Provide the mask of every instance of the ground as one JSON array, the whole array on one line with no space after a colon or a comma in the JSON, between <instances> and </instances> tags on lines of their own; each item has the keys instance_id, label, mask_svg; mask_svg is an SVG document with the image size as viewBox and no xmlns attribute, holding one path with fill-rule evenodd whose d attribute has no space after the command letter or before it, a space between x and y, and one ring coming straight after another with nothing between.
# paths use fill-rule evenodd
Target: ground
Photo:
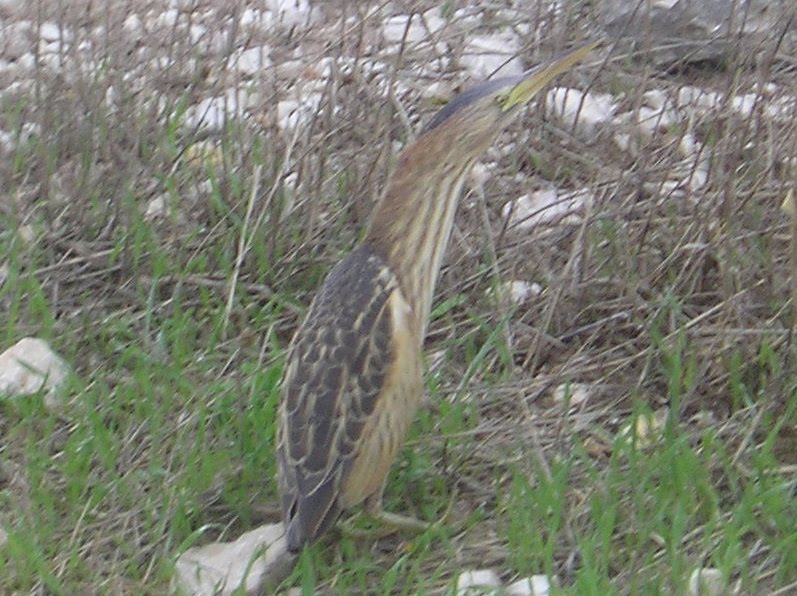
<instances>
[{"instance_id":1,"label":"ground","mask_svg":"<svg viewBox=\"0 0 797 596\"><path fill-rule=\"evenodd\" d=\"M79 1L0 9L6 29L23 20L34 24L0 72L0 330L0 349L27 335L45 338L74 369L60 409L46 408L43 397L0 401L0 527L9 535L0 550L0 592L158 594L168 591L174 559L189 546L233 537L275 516L274 425L284 350L322 277L356 242L397 154L449 93L468 82L465 50L473 36L512 32L525 66L599 33L589 2L567 11L494 5L329 3L312 18L255 25L244 4L174 2L172 11L133 1L99 6ZM566 125L540 102L500 139L466 189L438 288L427 343L427 399L385 491L387 509L435 520L454 499L450 524L421 536L358 542L334 534L305 553L284 587L300 586L305 593L448 593L461 570L493 567L507 583L534 574L554 575L564 594L685 594L691 573L702 566L720 569L731 593L789 593L797 589L797 405L794 340L797 228L780 206L794 187L797 152L795 65L764 45L763 59L706 63L664 71L605 44L592 61L558 83L612 95L619 113L638 114L652 89L674 97L687 85L718 93L718 108L692 112L646 134L619 118L587 133ZM524 227L511 219L517 198L551 186L566 192L587 189L591 199L569 216ZM388 41L410 10L433 10L446 26L433 38L445 48ZM244 48L267 48L269 64L239 65ZM536 286L520 301L501 291L513 280ZM46 35L24 69L25 42ZM687 138L703 151L690 161L681 149ZM72 37L35 28L37 23L56 24ZM733 103L747 93L755 99L748 112ZM767 109L785 102L786 118ZM704 178L675 175L691 168Z\"/></svg>"}]
</instances>

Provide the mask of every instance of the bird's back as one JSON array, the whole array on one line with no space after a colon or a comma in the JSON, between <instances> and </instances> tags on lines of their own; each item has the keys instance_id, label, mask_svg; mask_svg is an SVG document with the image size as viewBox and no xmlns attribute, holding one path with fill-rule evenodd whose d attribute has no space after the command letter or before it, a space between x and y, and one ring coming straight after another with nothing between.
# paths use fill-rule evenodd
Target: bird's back
<instances>
[{"instance_id":1,"label":"bird's back","mask_svg":"<svg viewBox=\"0 0 797 596\"><path fill-rule=\"evenodd\" d=\"M394 338L394 316L391 312L391 304L398 289L397 280L385 262L364 245L350 254L332 270L321 287L291 345L282 386L282 399L278 432L278 464L283 513L289 549L295 551L330 527L344 508L352 505L351 497L342 500L342 493L352 494L346 480L361 454L368 424L372 419L396 358Z\"/></svg>"}]
</instances>

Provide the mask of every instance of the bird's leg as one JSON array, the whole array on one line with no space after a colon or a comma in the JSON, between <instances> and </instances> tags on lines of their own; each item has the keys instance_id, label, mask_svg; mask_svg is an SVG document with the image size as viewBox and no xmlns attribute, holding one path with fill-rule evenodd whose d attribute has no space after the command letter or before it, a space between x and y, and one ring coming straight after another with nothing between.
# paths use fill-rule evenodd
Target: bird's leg
<instances>
[{"instance_id":1,"label":"bird's leg","mask_svg":"<svg viewBox=\"0 0 797 596\"><path fill-rule=\"evenodd\" d=\"M380 490L367 498L364 504L364 509L367 516L384 527L389 533L395 531L404 531L416 533L420 533L424 532L434 525L410 516L405 516L398 514L385 511L382 504L383 489Z\"/></svg>"},{"instance_id":2,"label":"bird's leg","mask_svg":"<svg viewBox=\"0 0 797 596\"><path fill-rule=\"evenodd\" d=\"M352 523L360 514L342 525L344 533L354 538L369 539L375 539L383 537L398 531L420 534L430 529L443 526L449 517L456 499L456 491L453 492L446 510L441 518L434 522L428 522L415 518L385 511L382 502L382 498L384 487L367 498L364 503L364 516L379 525L381 527L373 530L363 530L353 527Z\"/></svg>"}]
</instances>

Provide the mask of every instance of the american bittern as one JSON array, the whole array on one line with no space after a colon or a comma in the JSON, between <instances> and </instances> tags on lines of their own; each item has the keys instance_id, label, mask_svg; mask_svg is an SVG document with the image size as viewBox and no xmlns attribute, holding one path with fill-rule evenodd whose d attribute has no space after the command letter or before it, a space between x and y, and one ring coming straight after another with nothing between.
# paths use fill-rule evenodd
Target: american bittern
<instances>
[{"instance_id":1,"label":"american bittern","mask_svg":"<svg viewBox=\"0 0 797 596\"><path fill-rule=\"evenodd\" d=\"M518 76L490 80L459 95L433 117L415 142L403 151L384 195L375 208L364 241L330 271L292 341L284 374L278 428L278 476L288 548L293 553L331 527L344 510L365 501L365 510L376 520L394 528L423 529L423 522L382 511L384 481L422 398L422 348L435 286L464 178L506 125L519 114L523 105L555 77L586 57L593 46L586 46Z\"/></svg>"}]
</instances>

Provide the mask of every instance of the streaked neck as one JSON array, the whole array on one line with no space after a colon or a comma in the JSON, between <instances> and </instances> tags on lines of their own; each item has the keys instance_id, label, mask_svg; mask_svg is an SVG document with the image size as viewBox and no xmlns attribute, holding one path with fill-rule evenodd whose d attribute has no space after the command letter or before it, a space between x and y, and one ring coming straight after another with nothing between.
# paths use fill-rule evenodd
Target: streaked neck
<instances>
[{"instance_id":1,"label":"streaked neck","mask_svg":"<svg viewBox=\"0 0 797 596\"><path fill-rule=\"evenodd\" d=\"M428 322L434 290L453 225L454 217L465 176L473 164L474 159L445 168L423 161L424 147L417 144L403 152L385 194L374 210L365 241L386 258L398 277L403 292L416 316L417 330L422 341Z\"/></svg>"}]
</instances>

